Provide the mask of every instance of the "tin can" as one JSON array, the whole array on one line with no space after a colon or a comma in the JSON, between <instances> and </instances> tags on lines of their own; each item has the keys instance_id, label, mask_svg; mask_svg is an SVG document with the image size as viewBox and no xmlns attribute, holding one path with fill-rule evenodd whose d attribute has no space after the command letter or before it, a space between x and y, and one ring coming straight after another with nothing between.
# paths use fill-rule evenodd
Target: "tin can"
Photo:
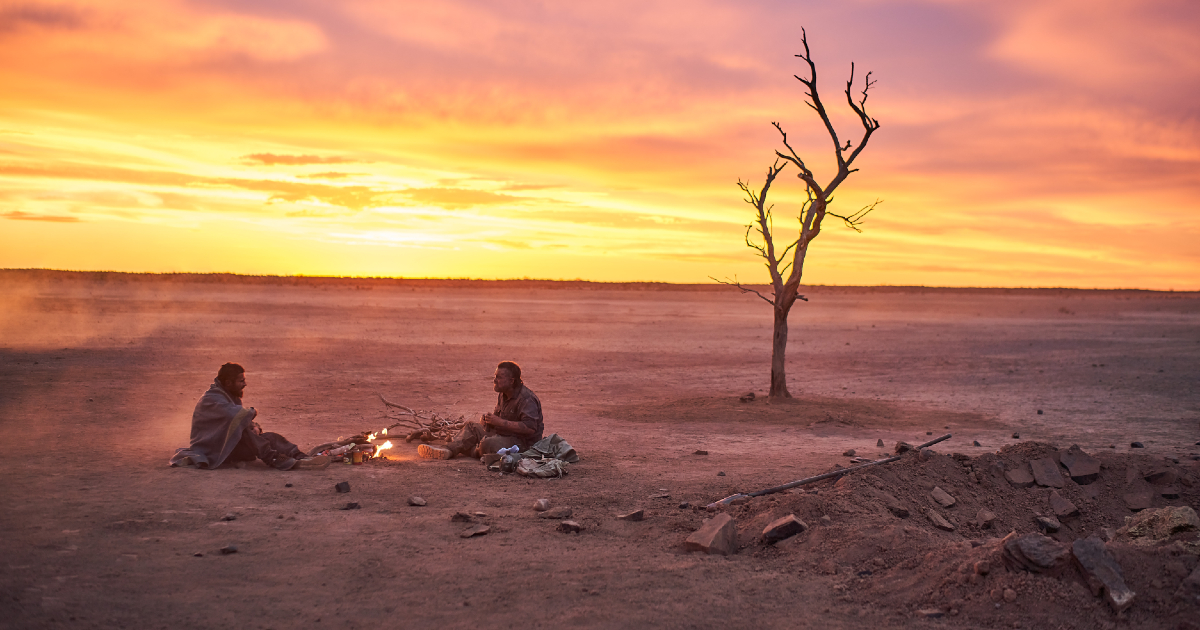
<instances>
[{"instance_id":1,"label":"tin can","mask_svg":"<svg viewBox=\"0 0 1200 630\"><path fill-rule=\"evenodd\" d=\"M356 450L352 452L352 464L359 465L363 463L363 452Z\"/></svg>"}]
</instances>

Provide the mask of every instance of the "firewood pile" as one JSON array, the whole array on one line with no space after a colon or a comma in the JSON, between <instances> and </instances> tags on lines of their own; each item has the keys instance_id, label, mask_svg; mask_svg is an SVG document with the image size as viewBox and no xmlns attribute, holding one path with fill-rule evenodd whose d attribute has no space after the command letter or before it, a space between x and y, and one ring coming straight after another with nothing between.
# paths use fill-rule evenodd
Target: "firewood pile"
<instances>
[{"instance_id":1,"label":"firewood pile","mask_svg":"<svg viewBox=\"0 0 1200 630\"><path fill-rule=\"evenodd\" d=\"M384 435L398 428L405 433L407 443L417 439L424 441L442 440L451 442L467 422L467 417L461 413L457 415L429 410L416 410L406 406L389 401L380 394L381 400L387 408L389 417L397 422L384 429Z\"/></svg>"}]
</instances>

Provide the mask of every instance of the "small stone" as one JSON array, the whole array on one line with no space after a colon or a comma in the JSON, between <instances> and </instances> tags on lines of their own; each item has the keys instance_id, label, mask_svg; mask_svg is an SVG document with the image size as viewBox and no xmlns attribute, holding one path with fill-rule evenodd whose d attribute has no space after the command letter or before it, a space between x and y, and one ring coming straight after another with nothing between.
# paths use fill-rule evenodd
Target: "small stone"
<instances>
[{"instance_id":1,"label":"small stone","mask_svg":"<svg viewBox=\"0 0 1200 630\"><path fill-rule=\"evenodd\" d=\"M931 619L941 618L944 614L942 610L934 608L927 609L921 609L916 612L917 616L922 618Z\"/></svg>"},{"instance_id":2,"label":"small stone","mask_svg":"<svg viewBox=\"0 0 1200 630\"><path fill-rule=\"evenodd\" d=\"M1127 609L1133 604L1136 594L1125 584L1122 571L1115 558L1100 539L1095 537L1076 539L1072 545L1071 552L1077 566L1083 574L1094 595L1102 595L1112 608L1118 613Z\"/></svg>"},{"instance_id":3,"label":"small stone","mask_svg":"<svg viewBox=\"0 0 1200 630\"><path fill-rule=\"evenodd\" d=\"M233 521L237 519L237 515L233 513L227 513L220 519L223 521Z\"/></svg>"},{"instance_id":4,"label":"small stone","mask_svg":"<svg viewBox=\"0 0 1200 630\"><path fill-rule=\"evenodd\" d=\"M882 439L878 439L877 442L877 448L883 448L885 447L885 443Z\"/></svg>"},{"instance_id":5,"label":"small stone","mask_svg":"<svg viewBox=\"0 0 1200 630\"><path fill-rule=\"evenodd\" d=\"M997 518L996 514L986 509L981 509L977 514L975 521L978 526L982 529L990 529L993 525Z\"/></svg>"},{"instance_id":6,"label":"small stone","mask_svg":"<svg viewBox=\"0 0 1200 630\"><path fill-rule=\"evenodd\" d=\"M338 509L343 510L353 510L360 509L360 504L356 502L349 502L344 506Z\"/></svg>"},{"instance_id":7,"label":"small stone","mask_svg":"<svg viewBox=\"0 0 1200 630\"><path fill-rule=\"evenodd\" d=\"M1041 458L1030 461L1033 475L1037 483L1042 486L1058 488L1064 487L1065 483L1058 466L1052 458Z\"/></svg>"},{"instance_id":8,"label":"small stone","mask_svg":"<svg viewBox=\"0 0 1200 630\"><path fill-rule=\"evenodd\" d=\"M465 530L460 533L460 538L469 538L477 536L485 535L490 532L490 526L479 524Z\"/></svg>"},{"instance_id":9,"label":"small stone","mask_svg":"<svg viewBox=\"0 0 1200 630\"><path fill-rule=\"evenodd\" d=\"M485 512L477 511L472 513L473 516L479 518L484 518L488 516Z\"/></svg>"},{"instance_id":10,"label":"small stone","mask_svg":"<svg viewBox=\"0 0 1200 630\"><path fill-rule=\"evenodd\" d=\"M931 522L939 529L950 532L955 530L955 527L948 521L934 510L928 510L927 515Z\"/></svg>"},{"instance_id":11,"label":"small stone","mask_svg":"<svg viewBox=\"0 0 1200 630\"><path fill-rule=\"evenodd\" d=\"M712 518L704 520L700 529L693 533L685 540L685 547L691 551L701 551L710 554L728 555L737 551L737 533L735 520L726 513L719 513Z\"/></svg>"},{"instance_id":12,"label":"small stone","mask_svg":"<svg viewBox=\"0 0 1200 630\"><path fill-rule=\"evenodd\" d=\"M1056 532L1063 526L1061 524L1056 518L1048 516L1035 516L1035 522L1041 530L1051 533Z\"/></svg>"},{"instance_id":13,"label":"small stone","mask_svg":"<svg viewBox=\"0 0 1200 630\"><path fill-rule=\"evenodd\" d=\"M640 509L626 514L620 515L617 517L619 520L632 521L640 521L644 520L645 514L644 509Z\"/></svg>"},{"instance_id":14,"label":"small stone","mask_svg":"<svg viewBox=\"0 0 1200 630\"><path fill-rule=\"evenodd\" d=\"M934 435L932 431L927 431L926 434L928 436Z\"/></svg>"},{"instance_id":15,"label":"small stone","mask_svg":"<svg viewBox=\"0 0 1200 630\"><path fill-rule=\"evenodd\" d=\"M1013 569L1019 569L1036 573L1055 573L1062 569L1069 560L1070 552L1065 546L1053 539L1040 534L1017 535L1014 531L1004 538L1001 544L1003 551L1001 556L1005 563Z\"/></svg>"},{"instance_id":16,"label":"small stone","mask_svg":"<svg viewBox=\"0 0 1200 630\"><path fill-rule=\"evenodd\" d=\"M557 527L557 530L566 533L578 533L583 530L583 526L578 523L578 522L570 520L562 520Z\"/></svg>"},{"instance_id":17,"label":"small stone","mask_svg":"<svg viewBox=\"0 0 1200 630\"><path fill-rule=\"evenodd\" d=\"M686 502L681 502L678 507L678 509L687 509L690 507L690 503L685 501Z\"/></svg>"},{"instance_id":18,"label":"small stone","mask_svg":"<svg viewBox=\"0 0 1200 630\"><path fill-rule=\"evenodd\" d=\"M544 499L538 499L533 506L533 510L540 512L544 512L550 509L550 500L542 498Z\"/></svg>"},{"instance_id":19,"label":"small stone","mask_svg":"<svg viewBox=\"0 0 1200 630\"><path fill-rule=\"evenodd\" d=\"M538 514L538 518L560 520L569 518L573 514L573 510L569 507L561 506L560 507L552 508Z\"/></svg>"},{"instance_id":20,"label":"small stone","mask_svg":"<svg viewBox=\"0 0 1200 630\"><path fill-rule=\"evenodd\" d=\"M856 450L852 448L845 451L844 450L843 456L850 457L854 457L856 454Z\"/></svg>"},{"instance_id":21,"label":"small stone","mask_svg":"<svg viewBox=\"0 0 1200 630\"><path fill-rule=\"evenodd\" d=\"M913 447L909 444L902 441L898 441L894 448L894 452L898 454L913 450Z\"/></svg>"},{"instance_id":22,"label":"small stone","mask_svg":"<svg viewBox=\"0 0 1200 630\"><path fill-rule=\"evenodd\" d=\"M1051 509L1058 518L1079 516L1079 512L1078 508L1068 500L1060 495L1058 491L1054 489L1049 496L1049 502Z\"/></svg>"},{"instance_id":23,"label":"small stone","mask_svg":"<svg viewBox=\"0 0 1200 630\"><path fill-rule=\"evenodd\" d=\"M763 540L768 544L773 544L790 537L804 532L808 527L793 514L789 514L772 522L765 527L762 533Z\"/></svg>"},{"instance_id":24,"label":"small stone","mask_svg":"<svg viewBox=\"0 0 1200 630\"><path fill-rule=\"evenodd\" d=\"M980 561L974 562L973 569L975 574L983 576L988 574L991 569L990 564L986 561Z\"/></svg>"},{"instance_id":25,"label":"small stone","mask_svg":"<svg viewBox=\"0 0 1200 630\"><path fill-rule=\"evenodd\" d=\"M285 487L288 488L293 487L293 484L291 483L285 483Z\"/></svg>"},{"instance_id":26,"label":"small stone","mask_svg":"<svg viewBox=\"0 0 1200 630\"><path fill-rule=\"evenodd\" d=\"M827 515L822 515L819 520L823 526L827 526L832 524L832 518Z\"/></svg>"},{"instance_id":27,"label":"small stone","mask_svg":"<svg viewBox=\"0 0 1200 630\"><path fill-rule=\"evenodd\" d=\"M1015 602L1017 598L1017 594L1014 590L1010 588L1006 588L1003 592L1003 597L1005 601L1010 603Z\"/></svg>"},{"instance_id":28,"label":"small stone","mask_svg":"<svg viewBox=\"0 0 1200 630\"><path fill-rule=\"evenodd\" d=\"M1035 479L1027 465L1022 464L1017 468L1003 472L1004 476L1012 486L1020 488L1027 488L1034 485Z\"/></svg>"},{"instance_id":29,"label":"small stone","mask_svg":"<svg viewBox=\"0 0 1200 630\"><path fill-rule=\"evenodd\" d=\"M1173 500L1179 499L1181 495L1179 487L1168 487L1160 489L1160 496L1164 498L1164 499Z\"/></svg>"},{"instance_id":30,"label":"small stone","mask_svg":"<svg viewBox=\"0 0 1200 630\"><path fill-rule=\"evenodd\" d=\"M934 487L930 494L933 499L944 508L949 508L955 505L956 501L952 496L939 487Z\"/></svg>"},{"instance_id":31,"label":"small stone","mask_svg":"<svg viewBox=\"0 0 1200 630\"><path fill-rule=\"evenodd\" d=\"M1020 434L1016 432L1015 431L1012 435L1012 438L1015 439L1020 439Z\"/></svg>"},{"instance_id":32,"label":"small stone","mask_svg":"<svg viewBox=\"0 0 1200 630\"><path fill-rule=\"evenodd\" d=\"M350 493L350 485L346 480L335 485L335 490L339 493Z\"/></svg>"},{"instance_id":33,"label":"small stone","mask_svg":"<svg viewBox=\"0 0 1200 630\"><path fill-rule=\"evenodd\" d=\"M471 522L474 520L470 514L464 512L458 511L453 514L450 519L453 522Z\"/></svg>"},{"instance_id":34,"label":"small stone","mask_svg":"<svg viewBox=\"0 0 1200 630\"><path fill-rule=\"evenodd\" d=\"M419 507L426 506L427 502L424 498L417 496L412 496L407 499L408 505L413 506Z\"/></svg>"},{"instance_id":35,"label":"small stone","mask_svg":"<svg viewBox=\"0 0 1200 630\"><path fill-rule=\"evenodd\" d=\"M933 458L937 454L932 449L928 448L924 448L919 451L918 459L923 462L928 461Z\"/></svg>"},{"instance_id":36,"label":"small stone","mask_svg":"<svg viewBox=\"0 0 1200 630\"><path fill-rule=\"evenodd\" d=\"M195 557L202 557L205 555L201 552L197 552L192 555Z\"/></svg>"},{"instance_id":37,"label":"small stone","mask_svg":"<svg viewBox=\"0 0 1200 630\"><path fill-rule=\"evenodd\" d=\"M238 547L234 545L228 545L221 548L220 553L228 555L229 554L238 553Z\"/></svg>"},{"instance_id":38,"label":"small stone","mask_svg":"<svg viewBox=\"0 0 1200 630\"><path fill-rule=\"evenodd\" d=\"M976 472L973 471L969 473L968 478L972 483L978 484L981 482Z\"/></svg>"},{"instance_id":39,"label":"small stone","mask_svg":"<svg viewBox=\"0 0 1200 630\"><path fill-rule=\"evenodd\" d=\"M1043 411L1042 409L1038 409L1037 411L1037 415L1043 415Z\"/></svg>"},{"instance_id":40,"label":"small stone","mask_svg":"<svg viewBox=\"0 0 1200 630\"><path fill-rule=\"evenodd\" d=\"M982 445L978 440L974 440L976 441L973 441L973 446L978 447L982 447Z\"/></svg>"},{"instance_id":41,"label":"small stone","mask_svg":"<svg viewBox=\"0 0 1200 630\"><path fill-rule=\"evenodd\" d=\"M706 450L697 450L692 454L697 455L707 455L710 453Z\"/></svg>"},{"instance_id":42,"label":"small stone","mask_svg":"<svg viewBox=\"0 0 1200 630\"><path fill-rule=\"evenodd\" d=\"M726 473L723 471L718 471L717 474L717 476L726 476Z\"/></svg>"},{"instance_id":43,"label":"small stone","mask_svg":"<svg viewBox=\"0 0 1200 630\"><path fill-rule=\"evenodd\" d=\"M1130 448L1144 448L1144 445L1140 442L1133 442L1130 444Z\"/></svg>"}]
</instances>

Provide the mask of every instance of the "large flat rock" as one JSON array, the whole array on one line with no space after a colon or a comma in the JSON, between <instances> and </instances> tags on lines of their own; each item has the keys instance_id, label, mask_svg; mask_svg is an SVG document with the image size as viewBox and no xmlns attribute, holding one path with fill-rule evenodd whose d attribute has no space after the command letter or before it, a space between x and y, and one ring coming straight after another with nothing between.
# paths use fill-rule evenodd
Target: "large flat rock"
<instances>
[{"instance_id":1,"label":"large flat rock","mask_svg":"<svg viewBox=\"0 0 1200 630\"><path fill-rule=\"evenodd\" d=\"M1029 465L1022 464L1013 469L1005 471L1004 475L1006 479L1012 486L1020 488L1027 488L1034 485L1035 479L1030 470Z\"/></svg>"},{"instance_id":2,"label":"large flat rock","mask_svg":"<svg viewBox=\"0 0 1200 630\"><path fill-rule=\"evenodd\" d=\"M1058 518L1079 516L1079 509L1070 501L1062 496L1057 490L1053 490L1049 497L1049 502L1051 509Z\"/></svg>"},{"instance_id":3,"label":"large flat rock","mask_svg":"<svg viewBox=\"0 0 1200 630\"><path fill-rule=\"evenodd\" d=\"M803 532L807 529L807 525L801 521L793 514L789 514L774 521L766 526L762 533L763 540L770 545L795 535Z\"/></svg>"},{"instance_id":4,"label":"large flat rock","mask_svg":"<svg viewBox=\"0 0 1200 630\"><path fill-rule=\"evenodd\" d=\"M1102 596L1116 612L1121 612L1129 608L1134 603L1135 593L1125 584L1121 569L1115 558L1108 550L1099 538L1091 537L1075 540L1070 551L1077 566L1095 595Z\"/></svg>"},{"instance_id":5,"label":"large flat rock","mask_svg":"<svg viewBox=\"0 0 1200 630\"><path fill-rule=\"evenodd\" d=\"M1059 470L1058 464L1051 458L1043 458L1032 460L1030 464L1034 478L1039 485L1047 487L1061 488L1065 486L1065 481Z\"/></svg>"},{"instance_id":6,"label":"large flat rock","mask_svg":"<svg viewBox=\"0 0 1200 630\"><path fill-rule=\"evenodd\" d=\"M1072 445L1069 449L1059 450L1059 459L1062 465L1066 468L1071 479L1081 485L1089 485L1098 479L1101 467L1100 460L1083 451L1076 445Z\"/></svg>"},{"instance_id":7,"label":"large flat rock","mask_svg":"<svg viewBox=\"0 0 1200 630\"><path fill-rule=\"evenodd\" d=\"M685 547L691 551L702 551L709 554L729 555L737 551L737 533L735 520L727 514L721 513L710 519L704 520L700 529L693 533L685 540Z\"/></svg>"},{"instance_id":8,"label":"large flat rock","mask_svg":"<svg viewBox=\"0 0 1200 630\"><path fill-rule=\"evenodd\" d=\"M1066 546L1051 538L1040 534L1032 534L1018 535L1014 532L1005 537L1002 543L1003 552L1002 557L1006 564L1012 568L1037 573L1056 573L1064 568L1069 561L1070 551Z\"/></svg>"}]
</instances>

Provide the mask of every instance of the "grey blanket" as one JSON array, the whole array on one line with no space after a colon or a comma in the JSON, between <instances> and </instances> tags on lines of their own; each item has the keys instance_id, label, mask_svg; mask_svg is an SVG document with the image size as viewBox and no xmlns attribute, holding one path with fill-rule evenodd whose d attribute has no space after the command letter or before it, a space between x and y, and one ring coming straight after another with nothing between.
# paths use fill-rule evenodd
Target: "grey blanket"
<instances>
[{"instance_id":1,"label":"grey blanket","mask_svg":"<svg viewBox=\"0 0 1200 630\"><path fill-rule=\"evenodd\" d=\"M257 413L255 409L241 406L241 400L230 395L216 380L199 400L193 414L189 447L178 449L170 461L171 466L186 466L195 465L202 468L216 469L227 459L241 438L243 430L250 427Z\"/></svg>"}]
</instances>

